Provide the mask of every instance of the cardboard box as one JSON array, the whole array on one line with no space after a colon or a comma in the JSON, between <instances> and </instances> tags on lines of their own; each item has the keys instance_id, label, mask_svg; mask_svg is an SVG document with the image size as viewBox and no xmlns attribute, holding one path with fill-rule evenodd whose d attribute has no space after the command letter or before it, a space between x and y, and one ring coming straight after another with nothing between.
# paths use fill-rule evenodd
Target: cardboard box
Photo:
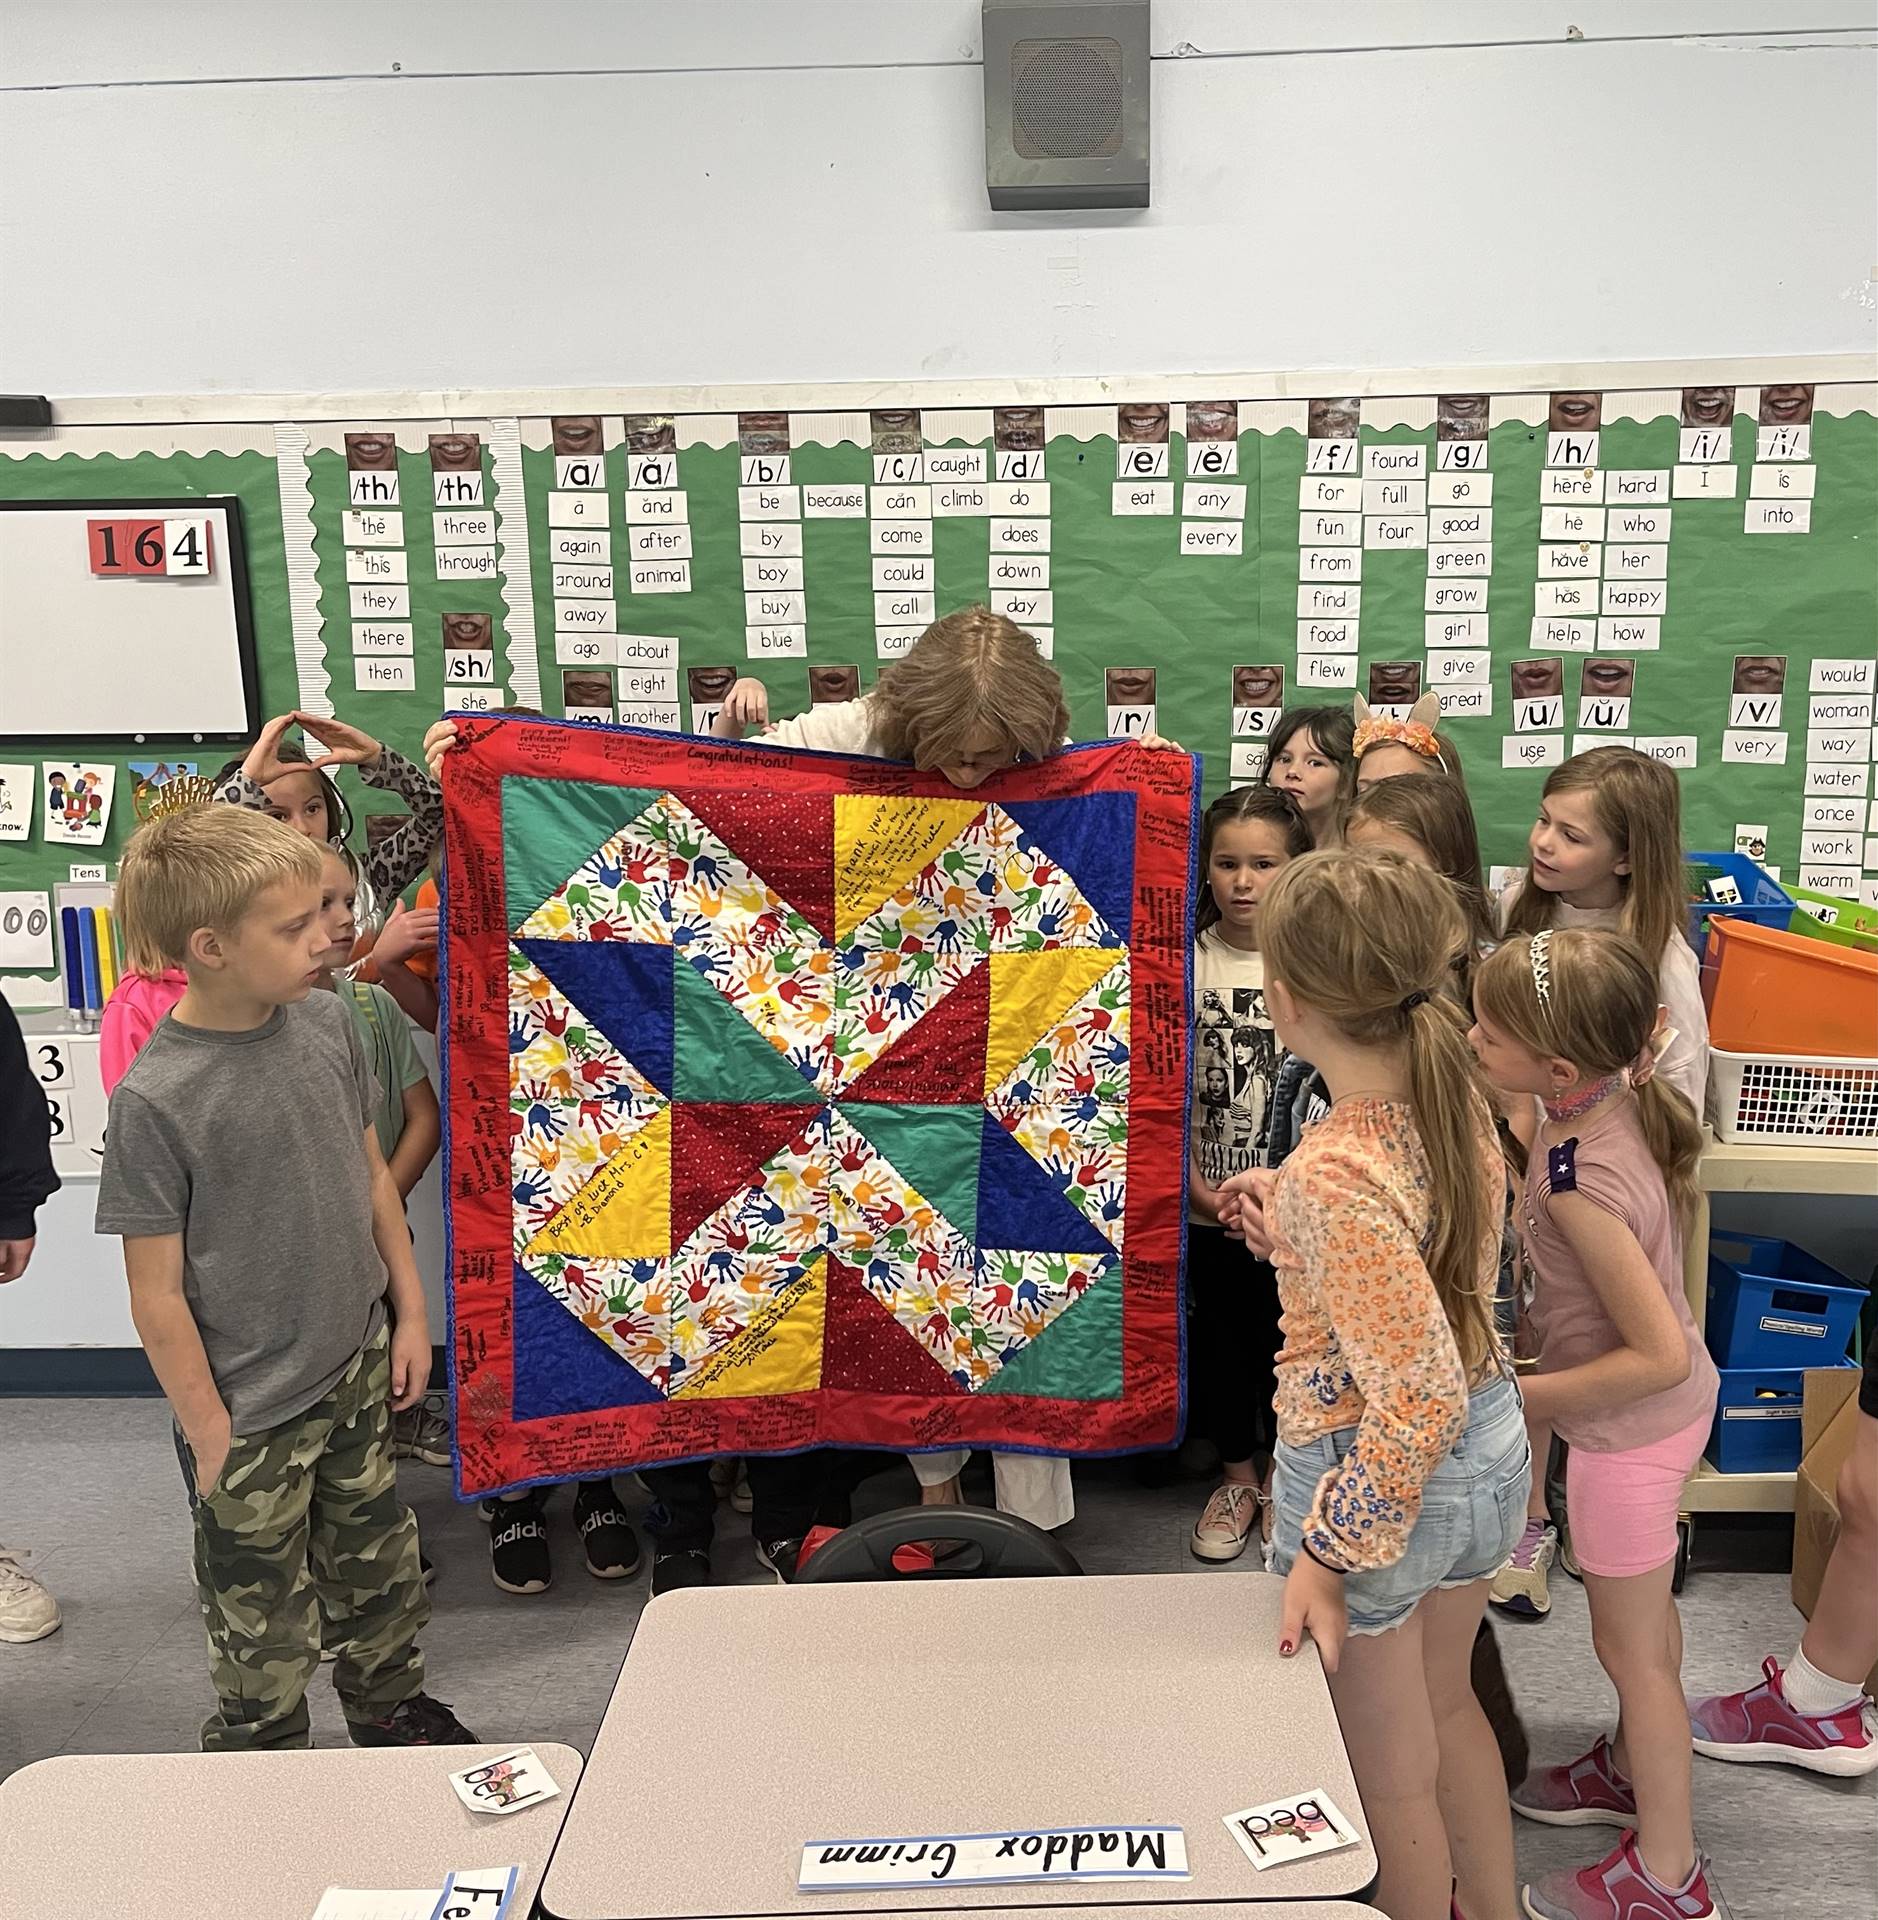
<instances>
[{"instance_id":1,"label":"cardboard box","mask_svg":"<svg viewBox=\"0 0 1878 1920\"><path fill-rule=\"evenodd\" d=\"M1840 1528L1836 1489L1839 1472L1851 1449L1858 1414L1857 1393L1862 1373L1849 1368L1811 1371L1806 1374L1802 1415L1802 1457L1796 1478L1792 1569L1790 1590L1793 1603L1809 1620ZM1866 1692L1878 1698L1878 1666L1865 1681Z\"/></svg>"}]
</instances>

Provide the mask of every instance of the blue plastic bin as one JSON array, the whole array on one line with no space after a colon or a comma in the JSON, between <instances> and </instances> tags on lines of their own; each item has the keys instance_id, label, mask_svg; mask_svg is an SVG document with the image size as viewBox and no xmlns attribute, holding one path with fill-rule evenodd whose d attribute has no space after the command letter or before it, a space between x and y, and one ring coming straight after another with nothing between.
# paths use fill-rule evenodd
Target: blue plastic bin
<instances>
[{"instance_id":1,"label":"blue plastic bin","mask_svg":"<svg viewBox=\"0 0 1878 1920\"><path fill-rule=\"evenodd\" d=\"M1689 898L1686 934L1699 959L1705 954L1707 921L1711 915L1727 915L1785 932L1795 910L1792 898L1753 859L1735 852L1693 852L1685 853L1685 883ZM1733 880L1741 898L1739 904L1722 904L1707 899L1707 882L1723 875Z\"/></svg>"},{"instance_id":2,"label":"blue plastic bin","mask_svg":"<svg viewBox=\"0 0 1878 1920\"><path fill-rule=\"evenodd\" d=\"M1721 1369L1718 1403L1706 1458L1722 1474L1757 1472L1791 1472L1798 1469L1802 1447L1802 1409L1806 1372L1817 1369L1772 1369ZM1857 1364L1845 1359L1837 1364L1850 1369Z\"/></svg>"},{"instance_id":3,"label":"blue plastic bin","mask_svg":"<svg viewBox=\"0 0 1878 1920\"><path fill-rule=\"evenodd\" d=\"M1706 1342L1719 1368L1831 1366L1845 1355L1868 1290L1788 1241L1773 1237L1717 1233L1711 1236L1707 1302Z\"/></svg>"}]
</instances>

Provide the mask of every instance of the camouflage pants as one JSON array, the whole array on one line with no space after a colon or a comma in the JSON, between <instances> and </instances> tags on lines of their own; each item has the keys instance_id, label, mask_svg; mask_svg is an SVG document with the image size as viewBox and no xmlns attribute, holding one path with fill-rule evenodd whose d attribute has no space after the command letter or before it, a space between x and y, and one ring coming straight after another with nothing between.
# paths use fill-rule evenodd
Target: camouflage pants
<instances>
[{"instance_id":1,"label":"camouflage pants","mask_svg":"<svg viewBox=\"0 0 1878 1920\"><path fill-rule=\"evenodd\" d=\"M264 1432L236 1437L217 1485L198 1496L187 1447L176 1437L194 1517L194 1564L218 1706L200 1733L204 1750L304 1747L310 1744L306 1689L319 1668L324 1604L337 1657L334 1684L350 1721L380 1719L423 1687L423 1663L415 1641L429 1617L414 1517L397 1497L390 1446L388 1340L382 1331L321 1400L294 1419Z\"/></svg>"}]
</instances>

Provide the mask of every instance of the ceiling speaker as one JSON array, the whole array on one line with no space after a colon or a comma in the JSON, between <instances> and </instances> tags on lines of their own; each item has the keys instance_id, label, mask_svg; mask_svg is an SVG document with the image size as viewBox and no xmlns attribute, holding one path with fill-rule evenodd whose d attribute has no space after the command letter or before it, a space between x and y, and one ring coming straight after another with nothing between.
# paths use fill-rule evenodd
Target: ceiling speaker
<instances>
[{"instance_id":1,"label":"ceiling speaker","mask_svg":"<svg viewBox=\"0 0 1878 1920\"><path fill-rule=\"evenodd\" d=\"M1149 0L983 0L987 183L991 206L1000 210L1075 210L1149 205Z\"/></svg>"}]
</instances>

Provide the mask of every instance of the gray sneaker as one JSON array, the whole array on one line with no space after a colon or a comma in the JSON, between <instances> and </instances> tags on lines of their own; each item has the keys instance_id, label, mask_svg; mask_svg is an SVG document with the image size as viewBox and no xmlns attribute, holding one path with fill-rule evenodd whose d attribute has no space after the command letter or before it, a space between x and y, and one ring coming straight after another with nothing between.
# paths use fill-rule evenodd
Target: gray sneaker
<instances>
[{"instance_id":1,"label":"gray sneaker","mask_svg":"<svg viewBox=\"0 0 1878 1920\"><path fill-rule=\"evenodd\" d=\"M392 1416L391 1448L394 1458L413 1457L435 1466L446 1467L451 1464L451 1429L444 1411L444 1396L432 1393L416 1405Z\"/></svg>"}]
</instances>

